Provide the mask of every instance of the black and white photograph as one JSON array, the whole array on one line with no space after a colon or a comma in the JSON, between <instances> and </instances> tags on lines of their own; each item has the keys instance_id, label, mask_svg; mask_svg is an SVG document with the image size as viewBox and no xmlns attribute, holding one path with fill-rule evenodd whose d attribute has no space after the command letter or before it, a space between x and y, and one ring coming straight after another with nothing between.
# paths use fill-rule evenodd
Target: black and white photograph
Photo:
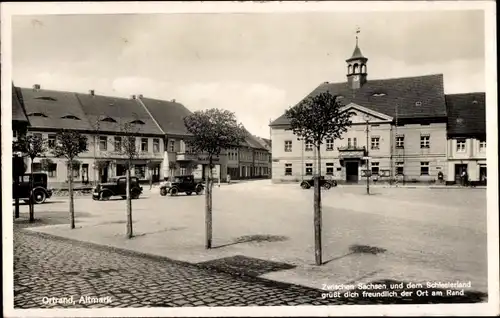
<instances>
[{"instance_id":1,"label":"black and white photograph","mask_svg":"<svg viewBox=\"0 0 500 318\"><path fill-rule=\"evenodd\" d=\"M491 1L325 2L205 2L1 3L2 131L3 304L5 317L152 316L195 316L478 315L499 315L496 27L495 3Z\"/></svg>"}]
</instances>

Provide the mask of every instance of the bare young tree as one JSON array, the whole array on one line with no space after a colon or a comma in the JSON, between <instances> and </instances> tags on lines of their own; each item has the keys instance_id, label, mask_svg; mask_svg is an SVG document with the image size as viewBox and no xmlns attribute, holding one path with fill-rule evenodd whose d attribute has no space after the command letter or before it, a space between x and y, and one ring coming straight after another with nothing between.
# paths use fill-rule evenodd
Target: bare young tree
<instances>
[{"instance_id":1,"label":"bare young tree","mask_svg":"<svg viewBox=\"0 0 500 318\"><path fill-rule=\"evenodd\" d=\"M121 144L120 149L117 150L118 153L125 156L126 162L126 202L127 212L126 235L127 238L133 238L132 215L132 198L136 198L139 194L135 193L131 193L131 186L130 184L132 163L134 159L138 158L140 154L140 150L136 142L136 136L139 132L140 129L135 124L131 123L120 124L120 132L124 137Z\"/></svg>"},{"instance_id":2,"label":"bare young tree","mask_svg":"<svg viewBox=\"0 0 500 318\"><path fill-rule=\"evenodd\" d=\"M34 222L34 199L33 195L34 181L33 175L34 163L34 159L43 156L47 150L47 143L40 134L31 134L22 137L17 140L13 145L13 149L17 151L30 158L30 185L29 212L29 222Z\"/></svg>"},{"instance_id":3,"label":"bare young tree","mask_svg":"<svg viewBox=\"0 0 500 318\"><path fill-rule=\"evenodd\" d=\"M173 161L169 161L168 164L168 166L170 177L173 177L176 169L177 169L178 165L177 162Z\"/></svg>"},{"instance_id":4,"label":"bare young tree","mask_svg":"<svg viewBox=\"0 0 500 318\"><path fill-rule=\"evenodd\" d=\"M197 111L190 115L184 118L184 123L188 131L192 136L186 141L191 150L196 153L203 153L207 155L209 163L208 172L206 178L206 202L205 206L206 216L205 220L206 226L206 242L205 247L209 250L212 246L212 190L213 182L212 178L213 158L219 156L222 150L228 148L236 146L244 141L247 133L243 126L237 122L234 112L214 108L212 109Z\"/></svg>"},{"instance_id":5,"label":"bare young tree","mask_svg":"<svg viewBox=\"0 0 500 318\"><path fill-rule=\"evenodd\" d=\"M87 144L87 136L84 135L76 131L68 130L61 130L56 136L56 144L52 151L55 157L61 157L67 159L67 165L69 189L69 199L70 225L71 229L75 229L74 201L73 180L74 175L73 174L75 164L79 164L74 160L82 153L88 151Z\"/></svg>"},{"instance_id":6,"label":"bare young tree","mask_svg":"<svg viewBox=\"0 0 500 318\"><path fill-rule=\"evenodd\" d=\"M341 138L351 124L350 118L353 114L352 112L344 111L343 106L338 100L337 96L332 94L327 91L318 95L308 97L295 106L290 108L286 112L286 116L290 121L290 125L293 132L298 138L310 143L316 147L318 171L314 177L314 222L315 244L315 257L316 265L322 265L321 223L322 225L320 180L321 176L321 156L320 147L326 139L336 140Z\"/></svg>"}]
</instances>

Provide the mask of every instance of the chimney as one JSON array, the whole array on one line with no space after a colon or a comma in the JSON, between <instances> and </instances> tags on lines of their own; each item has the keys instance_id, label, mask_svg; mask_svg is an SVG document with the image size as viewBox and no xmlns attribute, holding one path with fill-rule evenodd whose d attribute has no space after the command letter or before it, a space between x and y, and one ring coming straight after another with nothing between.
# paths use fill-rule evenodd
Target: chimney
<instances>
[{"instance_id":1,"label":"chimney","mask_svg":"<svg viewBox=\"0 0 500 318\"><path fill-rule=\"evenodd\" d=\"M89 94L92 96L95 96L95 91L93 90L89 90Z\"/></svg>"},{"instance_id":2,"label":"chimney","mask_svg":"<svg viewBox=\"0 0 500 318\"><path fill-rule=\"evenodd\" d=\"M176 101L176 99L172 99L171 101L175 103Z\"/></svg>"},{"instance_id":3,"label":"chimney","mask_svg":"<svg viewBox=\"0 0 500 318\"><path fill-rule=\"evenodd\" d=\"M136 99L136 95L132 95L131 97L132 99Z\"/></svg>"},{"instance_id":4,"label":"chimney","mask_svg":"<svg viewBox=\"0 0 500 318\"><path fill-rule=\"evenodd\" d=\"M139 94L138 97L139 98L143 98L143 94Z\"/></svg>"},{"instance_id":5,"label":"chimney","mask_svg":"<svg viewBox=\"0 0 500 318\"><path fill-rule=\"evenodd\" d=\"M41 89L41 88L40 84L34 84L33 86L33 90L36 91Z\"/></svg>"}]
</instances>

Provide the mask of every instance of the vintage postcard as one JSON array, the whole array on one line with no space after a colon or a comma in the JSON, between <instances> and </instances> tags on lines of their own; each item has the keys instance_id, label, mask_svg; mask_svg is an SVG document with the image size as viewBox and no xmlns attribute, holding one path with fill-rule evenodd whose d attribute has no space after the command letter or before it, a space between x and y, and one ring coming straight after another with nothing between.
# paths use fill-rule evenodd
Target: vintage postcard
<instances>
[{"instance_id":1,"label":"vintage postcard","mask_svg":"<svg viewBox=\"0 0 500 318\"><path fill-rule=\"evenodd\" d=\"M177 2L1 3L2 134L3 304L5 317L152 316L298 316L495 315L499 313L496 22L494 1L270 2Z\"/></svg>"}]
</instances>

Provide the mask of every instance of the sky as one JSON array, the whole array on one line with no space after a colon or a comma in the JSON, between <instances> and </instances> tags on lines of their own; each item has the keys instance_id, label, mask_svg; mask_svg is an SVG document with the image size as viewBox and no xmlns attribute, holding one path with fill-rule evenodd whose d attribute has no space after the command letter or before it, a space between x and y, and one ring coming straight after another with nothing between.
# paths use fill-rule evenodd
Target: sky
<instances>
[{"instance_id":1,"label":"sky","mask_svg":"<svg viewBox=\"0 0 500 318\"><path fill-rule=\"evenodd\" d=\"M12 21L12 70L14 84L25 88L38 83L45 89L86 92L92 89L98 94L125 97L140 93L147 97L179 101L192 111L215 107L231 110L252 134L269 138L269 120L278 117L289 107L294 105L324 81L341 82L346 80L346 59L351 56L355 45L355 30L360 27L359 45L363 54L368 58L368 80L434 74L444 74L445 93L460 93L485 91L485 63L484 16L482 11L351 12L176 14L121 14L13 16Z\"/></svg>"}]
</instances>

